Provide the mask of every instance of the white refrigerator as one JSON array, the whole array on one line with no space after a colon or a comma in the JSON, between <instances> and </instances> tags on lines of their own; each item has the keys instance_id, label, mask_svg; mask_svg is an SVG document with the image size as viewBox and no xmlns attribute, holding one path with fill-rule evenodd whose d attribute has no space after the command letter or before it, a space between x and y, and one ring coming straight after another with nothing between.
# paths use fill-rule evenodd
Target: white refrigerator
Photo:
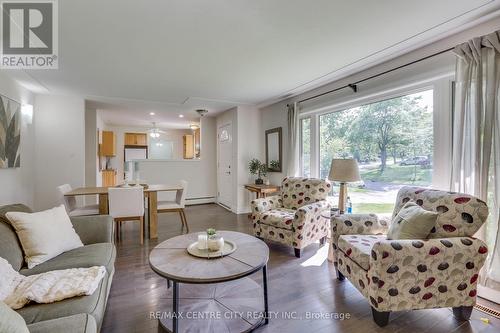
<instances>
[{"instance_id":1,"label":"white refrigerator","mask_svg":"<svg viewBox=\"0 0 500 333\"><path fill-rule=\"evenodd\" d=\"M124 155L125 160L125 164L124 168L126 181L130 181L134 179L139 179L139 170L136 168L134 168L134 161L147 159L147 148L141 148L125 148Z\"/></svg>"}]
</instances>

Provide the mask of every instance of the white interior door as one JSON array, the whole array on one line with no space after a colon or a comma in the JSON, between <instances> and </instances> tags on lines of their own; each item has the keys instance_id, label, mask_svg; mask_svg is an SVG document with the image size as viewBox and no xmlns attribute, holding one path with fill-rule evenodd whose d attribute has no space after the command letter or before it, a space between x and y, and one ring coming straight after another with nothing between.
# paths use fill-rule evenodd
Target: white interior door
<instances>
[{"instance_id":1,"label":"white interior door","mask_svg":"<svg viewBox=\"0 0 500 333\"><path fill-rule=\"evenodd\" d=\"M233 205L233 180L232 157L232 126L230 122L229 124L221 125L218 129L218 169L218 202L223 205L231 209Z\"/></svg>"}]
</instances>

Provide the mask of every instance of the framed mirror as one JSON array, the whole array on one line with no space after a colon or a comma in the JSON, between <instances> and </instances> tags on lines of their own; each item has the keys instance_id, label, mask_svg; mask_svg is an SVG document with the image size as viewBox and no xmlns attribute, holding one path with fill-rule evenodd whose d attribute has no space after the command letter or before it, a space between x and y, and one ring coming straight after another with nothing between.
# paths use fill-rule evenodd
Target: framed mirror
<instances>
[{"instance_id":1,"label":"framed mirror","mask_svg":"<svg viewBox=\"0 0 500 333\"><path fill-rule=\"evenodd\" d=\"M269 172L282 172L282 127L270 129L265 131L265 137L266 159L266 164Z\"/></svg>"}]
</instances>

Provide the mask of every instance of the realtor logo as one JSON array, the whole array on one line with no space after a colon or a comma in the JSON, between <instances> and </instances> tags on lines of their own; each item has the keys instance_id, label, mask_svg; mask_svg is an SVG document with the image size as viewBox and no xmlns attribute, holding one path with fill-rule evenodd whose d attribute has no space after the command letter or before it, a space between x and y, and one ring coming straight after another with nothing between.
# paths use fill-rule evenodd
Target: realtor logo
<instances>
[{"instance_id":1,"label":"realtor logo","mask_svg":"<svg viewBox=\"0 0 500 333\"><path fill-rule=\"evenodd\" d=\"M11 69L57 69L58 65L58 47L57 4L56 0L34 0L30 1L2 1L0 4L2 11L2 16L1 33L2 39L0 52L1 56L0 67Z\"/></svg>"}]
</instances>

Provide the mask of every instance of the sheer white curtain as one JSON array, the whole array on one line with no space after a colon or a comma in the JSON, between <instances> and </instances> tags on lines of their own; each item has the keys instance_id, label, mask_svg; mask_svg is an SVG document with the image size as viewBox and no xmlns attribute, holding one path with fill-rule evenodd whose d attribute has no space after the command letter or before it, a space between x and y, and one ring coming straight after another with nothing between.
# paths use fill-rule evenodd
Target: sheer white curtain
<instances>
[{"instance_id":1,"label":"sheer white curtain","mask_svg":"<svg viewBox=\"0 0 500 333\"><path fill-rule=\"evenodd\" d=\"M300 136L299 131L299 115L297 102L293 104L287 104L288 112L288 146L287 169L287 176L298 176L300 173L300 161L299 157L300 151L300 144L299 140Z\"/></svg>"},{"instance_id":2,"label":"sheer white curtain","mask_svg":"<svg viewBox=\"0 0 500 333\"><path fill-rule=\"evenodd\" d=\"M486 233L493 233L495 241L490 242L489 256L481 277L480 284L485 287L498 291L500 296L500 230L499 226L500 192L500 48L500 31L499 31L457 46L454 51L457 56L455 101L453 127L453 151L451 189L475 195L485 201L488 201L488 192L492 192L493 198L493 204L490 208L490 213L494 223L486 229Z\"/></svg>"}]
</instances>

